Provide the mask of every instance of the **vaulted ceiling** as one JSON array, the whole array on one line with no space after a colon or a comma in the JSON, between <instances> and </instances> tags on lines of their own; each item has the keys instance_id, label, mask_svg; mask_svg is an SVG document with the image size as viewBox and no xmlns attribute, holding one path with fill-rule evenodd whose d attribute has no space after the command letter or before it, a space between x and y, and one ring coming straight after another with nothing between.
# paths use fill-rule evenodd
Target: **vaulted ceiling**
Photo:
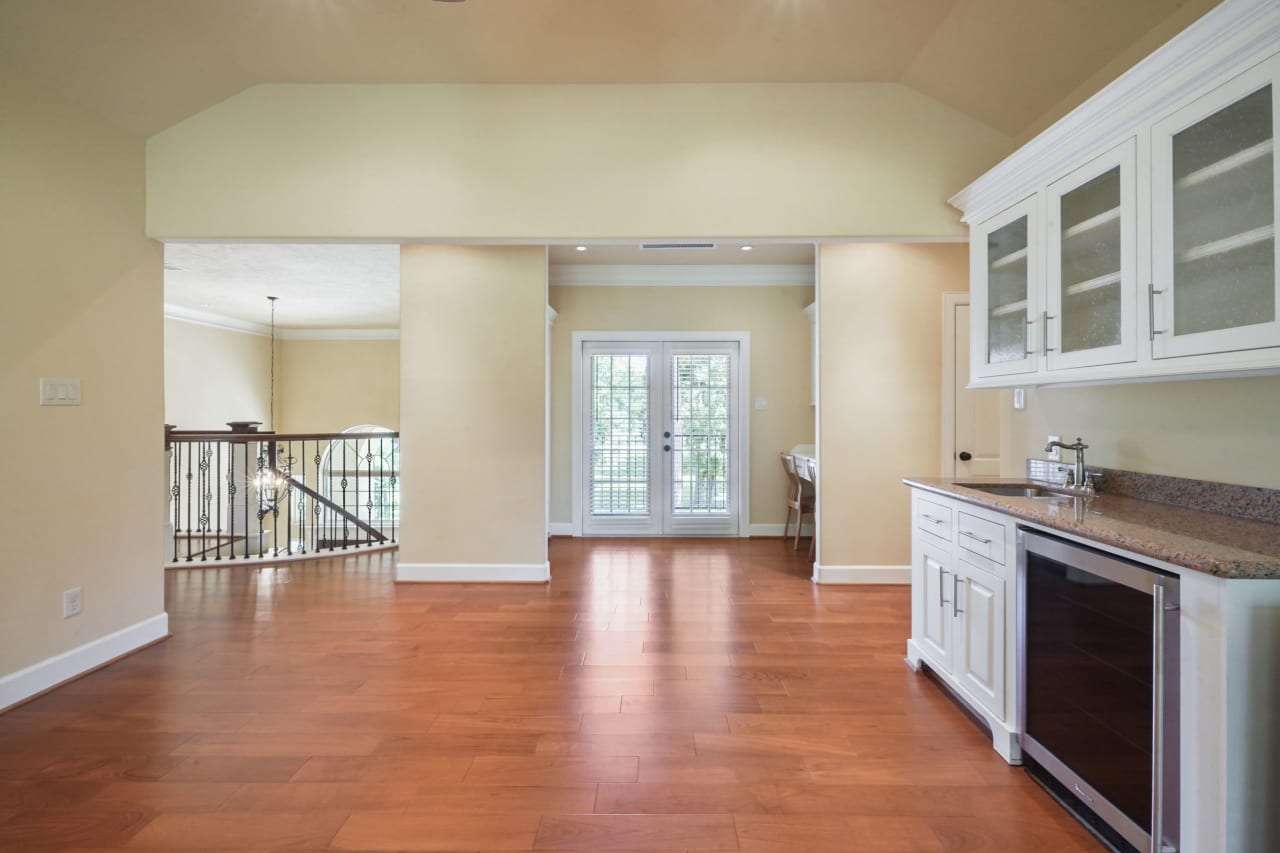
<instances>
[{"instance_id":1,"label":"vaulted ceiling","mask_svg":"<svg viewBox=\"0 0 1280 853\"><path fill-rule=\"evenodd\" d=\"M124 127L148 136L257 83L423 83L902 82L1011 136L1016 135L1128 47L1187 3L1205 5L1204 0L469 0L460 3L419 0L0 0L0 61L43 82Z\"/></svg>"}]
</instances>

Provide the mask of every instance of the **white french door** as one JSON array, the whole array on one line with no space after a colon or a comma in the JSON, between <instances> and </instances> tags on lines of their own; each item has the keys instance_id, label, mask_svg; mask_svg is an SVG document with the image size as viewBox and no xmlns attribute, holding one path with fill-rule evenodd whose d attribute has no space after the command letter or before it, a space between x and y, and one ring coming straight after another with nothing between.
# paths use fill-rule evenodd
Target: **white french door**
<instances>
[{"instance_id":1,"label":"white french door","mask_svg":"<svg viewBox=\"0 0 1280 853\"><path fill-rule=\"evenodd\" d=\"M738 535L741 497L739 430L739 344L735 341L584 341L580 355L582 532L586 535Z\"/></svg>"}]
</instances>

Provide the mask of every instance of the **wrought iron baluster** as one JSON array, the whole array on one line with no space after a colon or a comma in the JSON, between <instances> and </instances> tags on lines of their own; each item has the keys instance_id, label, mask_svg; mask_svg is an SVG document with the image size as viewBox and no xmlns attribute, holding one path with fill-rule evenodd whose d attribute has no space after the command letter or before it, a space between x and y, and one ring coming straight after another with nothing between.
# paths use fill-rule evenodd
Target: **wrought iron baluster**
<instances>
[{"instance_id":1,"label":"wrought iron baluster","mask_svg":"<svg viewBox=\"0 0 1280 853\"><path fill-rule=\"evenodd\" d=\"M266 556L264 518L266 513L264 508L263 497L264 470L266 461L264 457L264 443L258 442L258 454L256 462L257 468L257 478L256 489L258 505L256 513L259 527L258 534L259 549L258 557Z\"/></svg>"},{"instance_id":2,"label":"wrought iron baluster","mask_svg":"<svg viewBox=\"0 0 1280 853\"><path fill-rule=\"evenodd\" d=\"M221 532L222 510L222 488L214 487L216 497L215 532L215 560L222 560L222 541ZM213 472L220 473L222 469L221 460L222 442L216 442L215 447L215 459Z\"/></svg>"},{"instance_id":3,"label":"wrought iron baluster","mask_svg":"<svg viewBox=\"0 0 1280 853\"><path fill-rule=\"evenodd\" d=\"M341 506L345 511L348 507L347 493L348 481L348 442L345 438L341 441L342 447L342 477L340 483L342 494ZM342 550L347 551L349 535L349 524L345 515L343 515L342 522L343 525L342 530L343 534L342 539Z\"/></svg>"},{"instance_id":4,"label":"wrought iron baluster","mask_svg":"<svg viewBox=\"0 0 1280 853\"><path fill-rule=\"evenodd\" d=\"M187 461L185 477L186 485L186 535L187 549L186 561L190 563L193 559L191 552L192 517L191 508L192 478L192 448L193 442L187 442Z\"/></svg>"},{"instance_id":5,"label":"wrought iron baluster","mask_svg":"<svg viewBox=\"0 0 1280 853\"><path fill-rule=\"evenodd\" d=\"M181 444L171 443L169 457L172 481L170 488L170 494L173 517L173 562L179 562L178 534L180 529L181 495L179 476Z\"/></svg>"},{"instance_id":6,"label":"wrought iron baluster","mask_svg":"<svg viewBox=\"0 0 1280 853\"><path fill-rule=\"evenodd\" d=\"M199 465L198 481L200 490L199 499L199 514L201 553L201 562L208 562L208 546L207 542L209 527L209 457L210 451L208 442L201 442L198 455Z\"/></svg>"},{"instance_id":7,"label":"wrought iron baluster","mask_svg":"<svg viewBox=\"0 0 1280 853\"><path fill-rule=\"evenodd\" d=\"M249 517L250 482L249 475L249 460L248 456L249 446L247 438L243 443L243 485L244 493L243 497L244 511L244 537L246 541L244 549L244 558L249 559L251 555L249 545L250 526Z\"/></svg>"},{"instance_id":8,"label":"wrought iron baluster","mask_svg":"<svg viewBox=\"0 0 1280 853\"><path fill-rule=\"evenodd\" d=\"M400 507L400 497L398 487L398 434L392 439L391 448L391 467L392 475L389 485L394 505L393 520L391 530L391 541L395 543L398 530Z\"/></svg>"},{"instance_id":9,"label":"wrought iron baluster","mask_svg":"<svg viewBox=\"0 0 1280 853\"><path fill-rule=\"evenodd\" d=\"M322 507L320 502L312 497L313 529L313 552L319 553L321 546L320 530L322 521ZM314 450L314 459L317 491L322 491L323 487L321 469L323 458L320 449L320 440L316 439ZM332 544L329 549L332 550Z\"/></svg>"},{"instance_id":10,"label":"wrought iron baluster","mask_svg":"<svg viewBox=\"0 0 1280 853\"><path fill-rule=\"evenodd\" d=\"M373 523L373 505L374 483L372 443L372 439L366 439L366 478L367 482L366 493L366 506L369 529L366 533L366 545L371 545L373 541L372 535Z\"/></svg>"}]
</instances>

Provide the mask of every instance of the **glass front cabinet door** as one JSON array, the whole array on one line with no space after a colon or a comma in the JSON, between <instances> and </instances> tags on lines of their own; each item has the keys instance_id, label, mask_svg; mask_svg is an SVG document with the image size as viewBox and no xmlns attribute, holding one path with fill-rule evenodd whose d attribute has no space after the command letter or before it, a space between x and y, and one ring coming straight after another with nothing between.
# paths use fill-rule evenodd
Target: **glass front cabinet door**
<instances>
[{"instance_id":1,"label":"glass front cabinet door","mask_svg":"<svg viewBox=\"0 0 1280 853\"><path fill-rule=\"evenodd\" d=\"M1152 136L1153 280L1147 289L1151 318L1149 333L1153 357L1160 358L1280 347L1280 281L1277 277L1275 233L1277 214L1275 135L1277 124L1280 58L1272 58L1235 77L1153 125Z\"/></svg>"},{"instance_id":2,"label":"glass front cabinet door","mask_svg":"<svg viewBox=\"0 0 1280 853\"><path fill-rule=\"evenodd\" d=\"M971 373L975 379L1013 374L1034 372L1037 367L1037 343L1042 337L1042 316L1037 291L1039 254L1037 243L1036 198L1032 197L974 227L971 236L971 278L974 283L972 302L980 338L971 352Z\"/></svg>"},{"instance_id":3,"label":"glass front cabinet door","mask_svg":"<svg viewBox=\"0 0 1280 853\"><path fill-rule=\"evenodd\" d=\"M1119 147L1099 157L1049 187L1046 196L1046 304L1043 314L1042 347L1048 370L1057 370L1136 361L1136 298L1135 141L1131 139Z\"/></svg>"}]
</instances>

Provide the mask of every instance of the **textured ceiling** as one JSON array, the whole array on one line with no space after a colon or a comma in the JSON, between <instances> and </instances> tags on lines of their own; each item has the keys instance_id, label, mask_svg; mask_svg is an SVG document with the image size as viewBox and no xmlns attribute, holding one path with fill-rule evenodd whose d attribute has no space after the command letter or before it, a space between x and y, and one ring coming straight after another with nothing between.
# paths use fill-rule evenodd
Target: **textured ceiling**
<instances>
[{"instance_id":1,"label":"textured ceiling","mask_svg":"<svg viewBox=\"0 0 1280 853\"><path fill-rule=\"evenodd\" d=\"M0 61L44 82L122 126L148 136L255 84L288 82L351 83L509 82L514 83L741 82L901 82L1014 136L1188 0L472 0L460 4L421 0L0 0Z\"/></svg>"}]
</instances>

